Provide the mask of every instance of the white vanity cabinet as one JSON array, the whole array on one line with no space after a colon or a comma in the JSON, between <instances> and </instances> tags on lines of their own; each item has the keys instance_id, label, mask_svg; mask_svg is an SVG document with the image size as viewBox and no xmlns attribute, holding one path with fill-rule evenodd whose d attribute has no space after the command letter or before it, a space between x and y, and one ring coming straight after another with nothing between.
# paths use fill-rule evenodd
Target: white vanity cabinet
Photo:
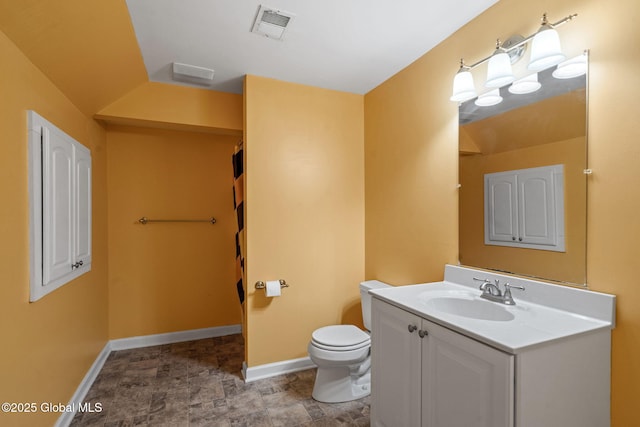
<instances>
[{"instance_id":1,"label":"white vanity cabinet","mask_svg":"<svg viewBox=\"0 0 640 427\"><path fill-rule=\"evenodd\" d=\"M464 330L454 331L425 318L431 315L420 315L375 297L372 302L372 369L371 426L379 427L610 427L610 324L604 326L593 320L595 329L546 342L509 351L467 336ZM522 322L512 325L518 330L514 339L539 331ZM562 320L552 319L553 313L540 316L540 320L559 325ZM493 325L498 334L505 326ZM577 318L570 322L583 322L587 318ZM524 307L524 313L534 310Z\"/></svg>"},{"instance_id":2,"label":"white vanity cabinet","mask_svg":"<svg viewBox=\"0 0 640 427\"><path fill-rule=\"evenodd\" d=\"M371 426L382 427L610 427L611 331L615 326L615 296L459 266L446 265L443 281L372 290L372 361ZM478 276L490 282L508 283L525 288L515 297L517 305L506 305L481 298L477 285Z\"/></svg>"},{"instance_id":3,"label":"white vanity cabinet","mask_svg":"<svg viewBox=\"0 0 640 427\"><path fill-rule=\"evenodd\" d=\"M447 329L409 312L374 298L373 303L371 425L377 427L424 426L431 427L462 426L485 427L513 427L514 356Z\"/></svg>"}]
</instances>

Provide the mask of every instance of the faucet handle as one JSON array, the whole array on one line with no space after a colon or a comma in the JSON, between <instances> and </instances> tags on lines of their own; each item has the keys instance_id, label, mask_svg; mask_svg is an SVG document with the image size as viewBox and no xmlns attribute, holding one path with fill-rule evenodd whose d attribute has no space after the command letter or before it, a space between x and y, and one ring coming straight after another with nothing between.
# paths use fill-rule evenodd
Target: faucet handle
<instances>
[{"instance_id":1,"label":"faucet handle","mask_svg":"<svg viewBox=\"0 0 640 427\"><path fill-rule=\"evenodd\" d=\"M505 290L503 295L504 303L504 304L511 305L515 305L515 302L511 294L511 288L525 291L525 287L523 286L512 285L508 283L504 283Z\"/></svg>"},{"instance_id":2,"label":"faucet handle","mask_svg":"<svg viewBox=\"0 0 640 427\"><path fill-rule=\"evenodd\" d=\"M481 278L473 277L473 280L476 281L482 282L480 286L479 285L480 290L484 290L485 285L488 283L490 284L491 282L490 280L485 278Z\"/></svg>"},{"instance_id":3,"label":"faucet handle","mask_svg":"<svg viewBox=\"0 0 640 427\"><path fill-rule=\"evenodd\" d=\"M473 280L476 281L480 281L482 282L479 287L479 288L483 293L488 292L487 289L488 286L492 285L491 281L488 279L484 278L484 279L473 277Z\"/></svg>"}]
</instances>

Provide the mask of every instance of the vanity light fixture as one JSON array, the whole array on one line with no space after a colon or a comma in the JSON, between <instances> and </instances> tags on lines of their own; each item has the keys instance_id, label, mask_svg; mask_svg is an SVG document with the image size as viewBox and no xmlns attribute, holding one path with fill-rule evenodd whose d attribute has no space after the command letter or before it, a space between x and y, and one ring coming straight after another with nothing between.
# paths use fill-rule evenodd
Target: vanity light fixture
<instances>
[{"instance_id":1,"label":"vanity light fixture","mask_svg":"<svg viewBox=\"0 0 640 427\"><path fill-rule=\"evenodd\" d=\"M548 23L546 12L542 18L542 25L537 32L527 37L515 35L508 39L502 46L499 41L493 54L471 65L466 65L462 58L460 62L460 68L454 79L453 92L450 100L458 102L464 102L477 96L471 70L488 61L488 66L486 87L500 87L516 80L510 67L523 55L527 42L532 41L530 60L528 67L531 70L539 71L564 61L566 57L561 51L559 37L555 28L575 18L577 14L570 15L555 23ZM570 68L566 69L568 75Z\"/></svg>"},{"instance_id":2,"label":"vanity light fixture","mask_svg":"<svg viewBox=\"0 0 640 427\"><path fill-rule=\"evenodd\" d=\"M586 74L587 70L587 57L586 52L582 54L558 64L557 68L552 73L553 77L560 79L567 79L577 77Z\"/></svg>"}]
</instances>

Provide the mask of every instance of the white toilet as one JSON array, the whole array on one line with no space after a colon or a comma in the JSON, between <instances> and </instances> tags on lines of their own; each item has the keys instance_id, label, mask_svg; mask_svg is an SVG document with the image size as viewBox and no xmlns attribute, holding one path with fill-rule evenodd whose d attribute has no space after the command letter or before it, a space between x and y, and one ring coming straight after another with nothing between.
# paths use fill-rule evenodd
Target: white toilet
<instances>
[{"instance_id":1,"label":"white toilet","mask_svg":"<svg viewBox=\"0 0 640 427\"><path fill-rule=\"evenodd\" d=\"M371 343L370 334L352 325L333 325L317 329L312 334L312 339L308 346L308 351L310 358L317 366L317 372L312 397L318 401L328 403L346 402L364 397L370 394L370 365ZM375 280L360 283L360 293L364 326L369 332L371 329L371 297L367 291L390 286Z\"/></svg>"}]
</instances>

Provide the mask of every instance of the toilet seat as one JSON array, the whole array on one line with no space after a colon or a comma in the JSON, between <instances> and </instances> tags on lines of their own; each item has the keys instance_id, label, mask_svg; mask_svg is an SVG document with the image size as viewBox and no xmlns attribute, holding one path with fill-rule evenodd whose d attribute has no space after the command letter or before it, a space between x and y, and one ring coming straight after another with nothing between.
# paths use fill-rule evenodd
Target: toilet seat
<instances>
[{"instance_id":1,"label":"toilet seat","mask_svg":"<svg viewBox=\"0 0 640 427\"><path fill-rule=\"evenodd\" d=\"M345 346L337 347L324 345L316 342L312 340L311 344L312 346L323 350L335 352L344 352L361 349L362 348L369 347L371 344L370 340L366 341L362 343L350 346Z\"/></svg>"},{"instance_id":2,"label":"toilet seat","mask_svg":"<svg viewBox=\"0 0 640 427\"><path fill-rule=\"evenodd\" d=\"M370 335L353 325L333 325L320 328L316 330L312 333L312 344L321 349L332 351L347 351L356 350L370 345Z\"/></svg>"},{"instance_id":3,"label":"toilet seat","mask_svg":"<svg viewBox=\"0 0 640 427\"><path fill-rule=\"evenodd\" d=\"M370 356L370 345L365 345L357 349L349 350L337 351L334 349L323 349L311 341L308 346L308 352L311 359L316 365L325 367L332 366L341 366L347 368L352 365L361 363Z\"/></svg>"}]
</instances>

